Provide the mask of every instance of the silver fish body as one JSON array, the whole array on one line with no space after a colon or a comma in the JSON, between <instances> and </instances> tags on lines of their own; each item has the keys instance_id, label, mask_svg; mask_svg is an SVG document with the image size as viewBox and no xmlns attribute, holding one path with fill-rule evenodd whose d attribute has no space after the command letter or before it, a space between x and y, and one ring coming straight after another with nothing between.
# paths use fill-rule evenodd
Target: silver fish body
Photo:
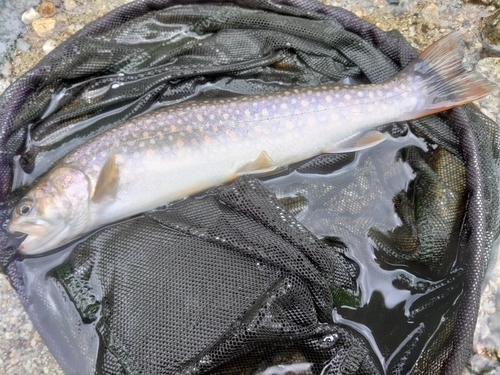
<instances>
[{"instance_id":1,"label":"silver fish body","mask_svg":"<svg viewBox=\"0 0 500 375\"><path fill-rule=\"evenodd\" d=\"M368 130L386 123L416 118L474 100L491 92L491 84L473 73L465 73L460 67L461 55L456 51L461 38L456 34L451 34L429 48L414 62L393 79L381 85L344 86L333 85L291 89L268 94L185 103L149 113L128 121L98 136L75 150L61 160L57 166L38 182L14 210L9 226L10 232L23 232L28 234L19 251L34 255L50 250L100 226L131 216L231 180L242 174L267 172L327 152L353 151L376 144L388 136ZM50 229L56 227L59 234Z\"/></svg>"}]
</instances>

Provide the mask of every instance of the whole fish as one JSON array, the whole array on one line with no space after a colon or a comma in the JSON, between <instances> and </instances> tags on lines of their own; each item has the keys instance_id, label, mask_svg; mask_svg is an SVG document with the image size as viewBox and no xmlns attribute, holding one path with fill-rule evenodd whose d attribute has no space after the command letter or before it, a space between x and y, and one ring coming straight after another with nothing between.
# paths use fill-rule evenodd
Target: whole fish
<instances>
[{"instance_id":1,"label":"whole fish","mask_svg":"<svg viewBox=\"0 0 500 375\"><path fill-rule=\"evenodd\" d=\"M139 116L101 134L68 154L57 165L38 181L14 209L8 228L11 233L21 232L27 235L18 250L24 254L38 254L51 250L103 225L117 221L226 182L246 173L264 173L323 153L354 151L373 146L389 136L370 129L389 122L410 120L473 101L488 94L495 86L477 74L465 71L461 66L460 33L452 33L432 45L395 77L383 84L352 86L332 85L289 89L275 93L183 103Z\"/></svg>"}]
</instances>

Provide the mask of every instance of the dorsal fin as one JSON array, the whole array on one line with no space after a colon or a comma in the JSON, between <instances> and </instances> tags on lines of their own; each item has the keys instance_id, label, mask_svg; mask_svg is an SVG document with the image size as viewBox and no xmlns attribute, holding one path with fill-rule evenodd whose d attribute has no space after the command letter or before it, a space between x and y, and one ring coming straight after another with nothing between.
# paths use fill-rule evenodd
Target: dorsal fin
<instances>
[{"instance_id":1,"label":"dorsal fin","mask_svg":"<svg viewBox=\"0 0 500 375\"><path fill-rule=\"evenodd\" d=\"M118 189L119 181L119 169L116 163L116 158L114 152L115 151L111 151L99 174L98 178L92 199L93 203L100 203L115 198Z\"/></svg>"}]
</instances>

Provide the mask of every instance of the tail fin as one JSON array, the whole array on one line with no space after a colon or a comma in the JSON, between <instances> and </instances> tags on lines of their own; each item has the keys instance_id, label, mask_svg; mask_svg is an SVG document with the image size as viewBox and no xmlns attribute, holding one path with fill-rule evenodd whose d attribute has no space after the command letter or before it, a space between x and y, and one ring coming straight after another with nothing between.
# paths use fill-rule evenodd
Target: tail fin
<instances>
[{"instance_id":1,"label":"tail fin","mask_svg":"<svg viewBox=\"0 0 500 375\"><path fill-rule=\"evenodd\" d=\"M434 43L423 52L399 74L410 79L416 76L420 82L418 86L422 87L423 101L420 105L420 116L431 114L471 102L487 95L497 86L474 72L467 72L461 65L463 55L461 48L462 35L458 32L453 32Z\"/></svg>"}]
</instances>

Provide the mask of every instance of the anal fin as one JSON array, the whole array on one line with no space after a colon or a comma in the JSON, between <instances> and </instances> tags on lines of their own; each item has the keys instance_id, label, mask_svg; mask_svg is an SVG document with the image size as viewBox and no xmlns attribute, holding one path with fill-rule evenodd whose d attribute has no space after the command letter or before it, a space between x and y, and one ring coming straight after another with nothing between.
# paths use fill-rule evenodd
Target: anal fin
<instances>
[{"instance_id":1,"label":"anal fin","mask_svg":"<svg viewBox=\"0 0 500 375\"><path fill-rule=\"evenodd\" d=\"M265 174L277 170L278 168L268 154L263 150L256 159L250 162L244 164L238 168L235 172L237 176L248 174Z\"/></svg>"},{"instance_id":2,"label":"anal fin","mask_svg":"<svg viewBox=\"0 0 500 375\"><path fill-rule=\"evenodd\" d=\"M322 151L325 153L341 153L354 152L369 148L374 146L382 142L390 136L387 134L374 130L366 133L357 134L347 139L336 144L329 148L326 148Z\"/></svg>"},{"instance_id":3,"label":"anal fin","mask_svg":"<svg viewBox=\"0 0 500 375\"><path fill-rule=\"evenodd\" d=\"M98 178L92 199L93 203L101 203L107 200L114 199L116 195L118 189L119 181L119 168L116 162L114 151L111 151L99 174Z\"/></svg>"}]
</instances>

